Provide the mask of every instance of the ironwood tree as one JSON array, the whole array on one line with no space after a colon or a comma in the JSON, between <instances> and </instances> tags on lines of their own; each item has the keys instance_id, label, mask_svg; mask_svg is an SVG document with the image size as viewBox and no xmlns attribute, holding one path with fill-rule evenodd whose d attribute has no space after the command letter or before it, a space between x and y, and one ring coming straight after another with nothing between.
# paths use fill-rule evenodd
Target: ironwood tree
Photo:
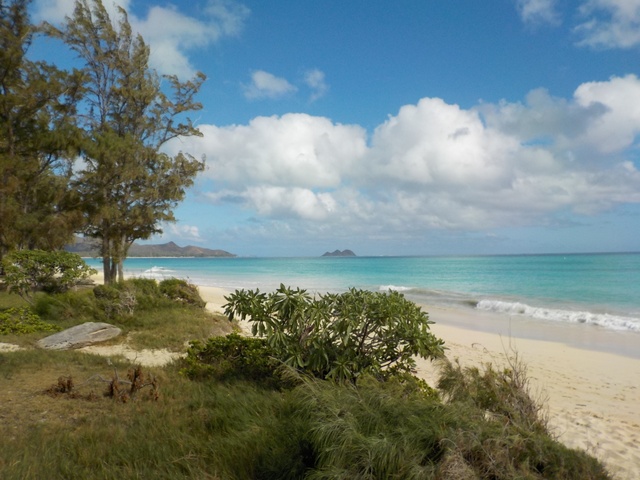
<instances>
[{"instance_id":1,"label":"ironwood tree","mask_svg":"<svg viewBox=\"0 0 640 480\"><path fill-rule=\"evenodd\" d=\"M194 98L206 76L198 72L193 80L182 82L175 76L159 76L149 65L150 49L141 36L133 34L126 11L119 7L119 20L114 25L100 0L79 0L62 28L44 24L48 34L63 41L80 59L85 77L84 94L78 108L78 121L83 132L82 165L76 173L74 185L83 201L86 225L83 234L100 240L105 284L122 279L122 266L132 242L161 232L161 223L176 221L172 210L184 198L186 188L192 185L196 175L204 169L204 162L183 151L172 157L161 149L171 138L202 135L187 115L202 108Z\"/></svg>"},{"instance_id":2,"label":"ironwood tree","mask_svg":"<svg viewBox=\"0 0 640 480\"><path fill-rule=\"evenodd\" d=\"M0 259L11 250L40 248L50 250L59 249L70 241L81 220L73 190L69 188L71 160L77 150L79 138L74 123L75 108L81 89L80 72L64 72L46 62L29 60L27 53L37 32L28 15L28 0L0 1Z\"/></svg>"}]
</instances>

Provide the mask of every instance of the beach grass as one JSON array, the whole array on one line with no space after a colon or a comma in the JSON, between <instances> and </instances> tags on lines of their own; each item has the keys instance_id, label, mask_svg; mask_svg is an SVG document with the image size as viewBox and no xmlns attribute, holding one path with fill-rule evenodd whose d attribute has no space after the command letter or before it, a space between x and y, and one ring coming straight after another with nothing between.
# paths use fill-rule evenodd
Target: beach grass
<instances>
[{"instance_id":1,"label":"beach grass","mask_svg":"<svg viewBox=\"0 0 640 480\"><path fill-rule=\"evenodd\" d=\"M0 374L4 387L0 392L0 477L25 479L152 478L252 479L339 478L488 478L501 479L526 478L609 479L602 465L584 452L566 448L549 435L535 408L529 404L525 381L517 371L501 370L478 371L450 366L444 373L446 387L437 392L407 378L383 382L367 376L350 386L295 375L286 388L234 378L224 381L207 378L192 380L182 373L187 363L181 359L162 367L143 367L146 377L155 379L160 393L156 399L150 387L124 402L104 395L115 375L123 379L134 364L118 357L106 358L75 351L47 351L29 348L18 352L0 353ZM232 328L227 319L188 305L149 301L133 315L112 316L111 321L126 328L128 341L139 347L184 348L184 341L227 332ZM65 326L92 318L96 298L83 291L40 300L40 310L45 318ZM73 390L60 392L55 386L72 378ZM526 417L512 412L527 411Z\"/></svg>"}]
</instances>

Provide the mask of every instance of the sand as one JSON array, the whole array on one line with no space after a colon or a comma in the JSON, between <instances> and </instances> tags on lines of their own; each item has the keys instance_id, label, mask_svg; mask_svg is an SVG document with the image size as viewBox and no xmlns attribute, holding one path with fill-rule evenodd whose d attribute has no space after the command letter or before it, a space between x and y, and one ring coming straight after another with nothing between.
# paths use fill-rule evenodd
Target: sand
<instances>
[{"instance_id":1,"label":"sand","mask_svg":"<svg viewBox=\"0 0 640 480\"><path fill-rule=\"evenodd\" d=\"M174 352L164 349L148 349L136 350L132 348L126 344L109 345L105 346L101 345L94 345L85 347L78 349L80 351L105 357L120 356L131 362L142 366L151 367L163 366L177 359L185 356L187 354Z\"/></svg>"},{"instance_id":2,"label":"sand","mask_svg":"<svg viewBox=\"0 0 640 480\"><path fill-rule=\"evenodd\" d=\"M468 310L424 306L434 324L431 328L436 335L445 340L448 359L458 358L463 365L480 366L488 362L502 366L515 352L526 365L534 396L546 402L550 426L554 435L567 446L585 450L605 463L615 479L634 480L640 476L640 360L640 335L605 331L594 327L575 325L547 325ZM213 287L200 287L201 296L208 302L207 308L212 311L223 311L225 290ZM432 383L436 377L435 367L431 362L419 359L418 374ZM484 325L485 332L474 327L480 322ZM247 324L242 328L248 332Z\"/></svg>"}]
</instances>

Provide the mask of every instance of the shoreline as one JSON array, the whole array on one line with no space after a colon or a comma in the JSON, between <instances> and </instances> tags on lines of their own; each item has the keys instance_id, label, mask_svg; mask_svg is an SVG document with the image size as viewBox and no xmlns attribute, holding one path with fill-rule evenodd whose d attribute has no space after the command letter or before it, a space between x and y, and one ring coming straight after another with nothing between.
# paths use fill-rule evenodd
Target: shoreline
<instances>
[{"instance_id":1,"label":"shoreline","mask_svg":"<svg viewBox=\"0 0 640 480\"><path fill-rule=\"evenodd\" d=\"M600 459L618 480L632 480L640 469L640 412L636 409L640 402L640 358L622 353L635 345L640 345L640 335L629 333L633 340L616 351L615 341L619 341L623 336L608 332L598 340L600 330L583 338L571 339L572 325L553 326L550 332L529 322L515 322L490 313L444 307L421 306L435 324L430 326L433 333L445 341L446 355L450 360L459 359L462 365L481 367L488 362L498 366L508 366L509 358L516 354L526 366L533 397L545 403L551 431L564 445L584 450ZM224 296L231 293L219 287L199 286L200 292L210 311L221 312L225 303ZM433 385L437 377L436 366L427 360L418 359L418 375ZM492 317L493 321L487 323L487 317Z\"/></svg>"}]
</instances>

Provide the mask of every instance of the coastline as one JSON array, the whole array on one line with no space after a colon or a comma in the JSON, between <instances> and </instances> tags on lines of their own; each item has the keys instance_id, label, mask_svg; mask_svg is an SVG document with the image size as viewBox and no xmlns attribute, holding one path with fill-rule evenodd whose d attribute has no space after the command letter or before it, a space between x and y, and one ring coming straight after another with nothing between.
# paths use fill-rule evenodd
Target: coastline
<instances>
[{"instance_id":1,"label":"coastline","mask_svg":"<svg viewBox=\"0 0 640 480\"><path fill-rule=\"evenodd\" d=\"M447 357L451 360L458 358L464 366L481 366L487 363L508 367L508 359L516 353L526 366L533 396L546 403L551 431L566 446L585 450L605 463L616 480L631 480L640 469L640 413L636 410L640 402L640 358L623 354L635 344L640 344L640 335L630 334L633 341L614 352L604 350L617 350L614 342L623 340L623 335L597 329L572 341L570 336L572 325L553 326L550 332L531 322L510 322L506 316L487 323L486 316L499 317L495 315L463 309L422 306L434 323L431 327L433 333L445 341ZM198 286L209 310L221 312L228 291L218 287ZM418 375L433 384L436 377L436 367L429 361L418 359ZM605 333L598 341L598 333ZM482 316L482 322L478 322L478 315ZM484 325L481 331L477 325Z\"/></svg>"}]
</instances>

